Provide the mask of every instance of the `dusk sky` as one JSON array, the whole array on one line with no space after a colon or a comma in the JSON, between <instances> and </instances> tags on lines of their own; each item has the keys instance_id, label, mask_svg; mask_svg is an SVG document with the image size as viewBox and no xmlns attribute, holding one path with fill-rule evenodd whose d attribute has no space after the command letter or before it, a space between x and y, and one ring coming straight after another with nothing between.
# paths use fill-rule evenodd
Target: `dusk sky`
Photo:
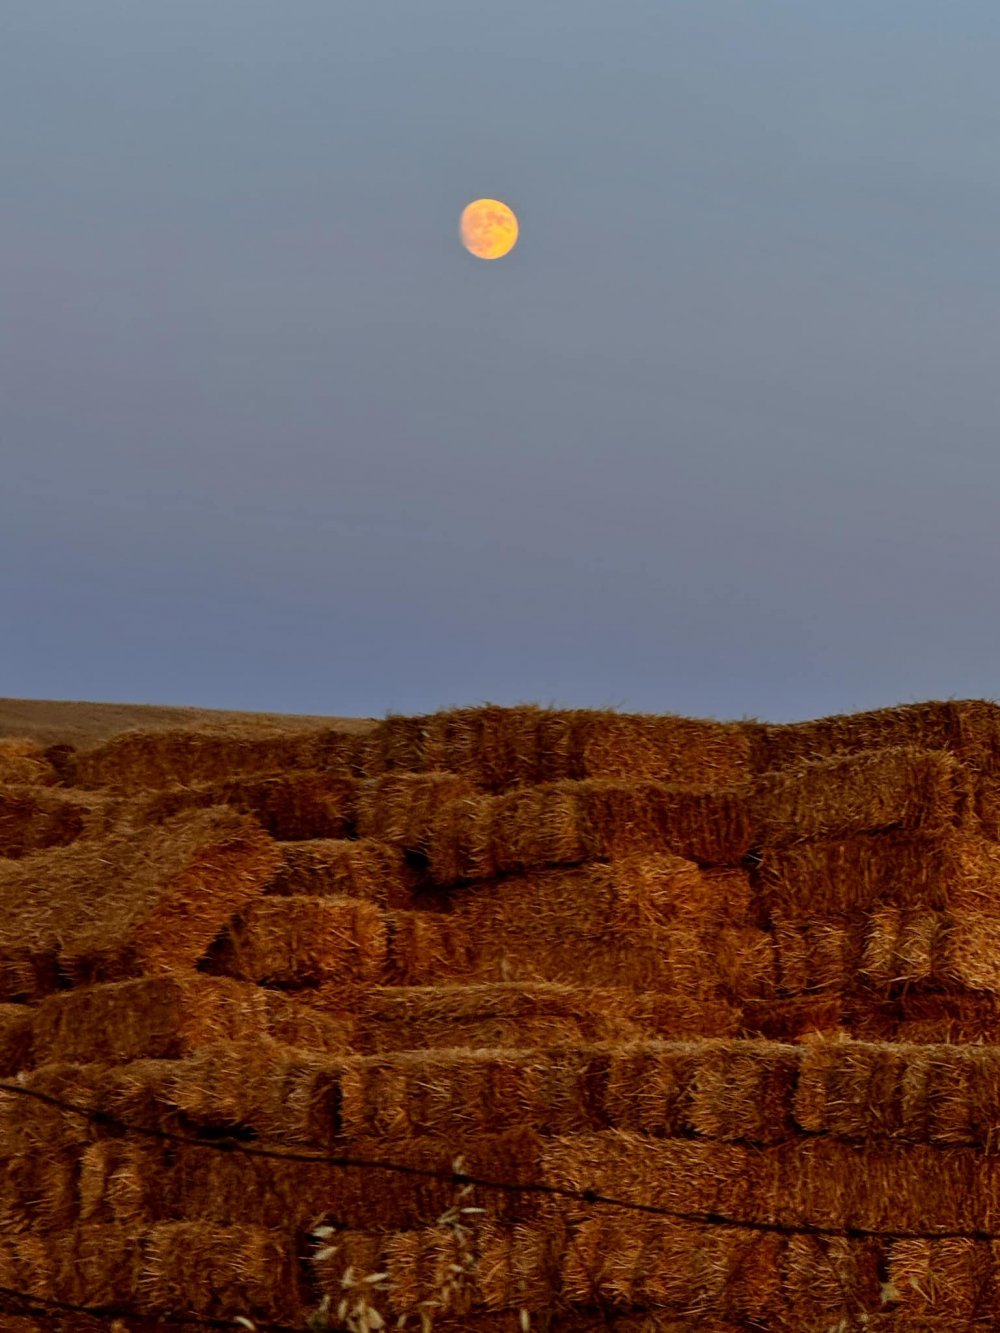
<instances>
[{"instance_id":1,"label":"dusk sky","mask_svg":"<svg viewBox=\"0 0 1000 1333\"><path fill-rule=\"evenodd\" d=\"M0 20L0 695L370 716L471 704L527 702L784 721L930 698L1000 696L1000 5L936 0L571 0L282 0L3 0ZM520 241L503 260L475 260L458 242L460 211L478 195L505 200L519 215Z\"/></svg>"}]
</instances>

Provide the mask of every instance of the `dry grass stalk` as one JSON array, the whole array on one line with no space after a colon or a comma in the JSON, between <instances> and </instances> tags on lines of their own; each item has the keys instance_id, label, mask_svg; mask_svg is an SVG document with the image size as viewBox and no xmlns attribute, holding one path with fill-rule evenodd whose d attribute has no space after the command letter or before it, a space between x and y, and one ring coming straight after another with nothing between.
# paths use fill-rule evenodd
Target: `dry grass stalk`
<instances>
[{"instance_id":1,"label":"dry grass stalk","mask_svg":"<svg viewBox=\"0 0 1000 1333\"><path fill-rule=\"evenodd\" d=\"M996 1281L997 1271L996 1245L970 1238L947 1238L931 1240L898 1240L889 1245L889 1277L900 1312L910 1316L932 1315L955 1320L994 1319L997 1313Z\"/></svg>"},{"instance_id":2,"label":"dry grass stalk","mask_svg":"<svg viewBox=\"0 0 1000 1333\"><path fill-rule=\"evenodd\" d=\"M77 984L192 968L230 915L255 896L273 875L279 857L268 837L250 820L233 812L213 810L180 817L161 828L49 851L24 861L0 865L0 957L5 961L34 969L29 999L56 988L56 971Z\"/></svg>"}]
</instances>

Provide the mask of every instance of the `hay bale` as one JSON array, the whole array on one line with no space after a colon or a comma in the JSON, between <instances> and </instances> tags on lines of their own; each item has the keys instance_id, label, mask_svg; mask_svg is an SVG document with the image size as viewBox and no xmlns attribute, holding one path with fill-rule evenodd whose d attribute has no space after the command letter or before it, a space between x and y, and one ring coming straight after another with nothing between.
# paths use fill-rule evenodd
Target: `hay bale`
<instances>
[{"instance_id":1,"label":"hay bale","mask_svg":"<svg viewBox=\"0 0 1000 1333\"><path fill-rule=\"evenodd\" d=\"M614 859L636 854L670 853L699 863L737 865L752 844L741 790L688 790L651 782L589 781L546 784L493 796L468 796L430 806L425 821L409 829L402 850L426 857L430 881L441 887L549 866L577 864L594 859Z\"/></svg>"},{"instance_id":2,"label":"hay bale","mask_svg":"<svg viewBox=\"0 0 1000 1333\"><path fill-rule=\"evenodd\" d=\"M50 1237L74 1225L78 1219L77 1189L78 1161L77 1152L72 1149L45 1152L4 1154L3 1169L0 1173L0 1234L15 1234L28 1230Z\"/></svg>"},{"instance_id":3,"label":"hay bale","mask_svg":"<svg viewBox=\"0 0 1000 1333\"><path fill-rule=\"evenodd\" d=\"M46 754L44 747L31 738L3 737L0 741L0 786L52 786L58 782L59 776L55 767Z\"/></svg>"},{"instance_id":4,"label":"hay bale","mask_svg":"<svg viewBox=\"0 0 1000 1333\"><path fill-rule=\"evenodd\" d=\"M990 1230L997 1218L997 1186L979 1149L885 1142L863 1144L823 1138L796 1138L770 1146L651 1137L617 1129L544 1141L544 1178L557 1186L648 1204L705 1219L718 1215L737 1223L864 1231L894 1235ZM591 1205L557 1197L545 1205L546 1212L573 1221L585 1221Z\"/></svg>"},{"instance_id":5,"label":"hay bale","mask_svg":"<svg viewBox=\"0 0 1000 1333\"><path fill-rule=\"evenodd\" d=\"M957 828L930 836L907 832L864 835L791 847L762 847L754 882L763 909L767 914L810 915L867 911L879 907L989 910L1000 903L1000 849L982 838Z\"/></svg>"},{"instance_id":6,"label":"hay bale","mask_svg":"<svg viewBox=\"0 0 1000 1333\"><path fill-rule=\"evenodd\" d=\"M209 1319L237 1315L281 1322L305 1322L308 1293L303 1293L294 1236L248 1223L235 1223L226 1227L202 1221L160 1222L142 1235L142 1260L137 1282L136 1305L143 1314L173 1314L181 1309Z\"/></svg>"},{"instance_id":7,"label":"hay bale","mask_svg":"<svg viewBox=\"0 0 1000 1333\"><path fill-rule=\"evenodd\" d=\"M363 899L383 908L406 908L414 905L417 878L401 850L375 840L362 838L357 840L347 839L324 839L279 843L282 862L274 878L265 888L265 894L277 896L309 894L319 897L345 897Z\"/></svg>"},{"instance_id":8,"label":"hay bale","mask_svg":"<svg viewBox=\"0 0 1000 1333\"><path fill-rule=\"evenodd\" d=\"M206 1043L270 1035L267 995L263 990L228 979L191 973L151 977L102 984L47 997L33 1009L35 1050L38 1062L69 1061L83 1063L90 1061L122 1062L142 1058L175 1059Z\"/></svg>"},{"instance_id":9,"label":"hay bale","mask_svg":"<svg viewBox=\"0 0 1000 1333\"><path fill-rule=\"evenodd\" d=\"M748 724L751 739L753 772L759 773L837 756L901 746L947 751L975 771L987 773L1000 771L1000 706L987 700L933 701L790 724Z\"/></svg>"},{"instance_id":10,"label":"hay bale","mask_svg":"<svg viewBox=\"0 0 1000 1333\"><path fill-rule=\"evenodd\" d=\"M483 791L501 792L518 785L591 778L651 779L679 785L724 787L743 781L750 772L751 739L743 726L674 716L631 715L599 710L551 710L530 706L509 708L489 707L454 710L417 718L390 717L367 736L361 763L369 776L398 771L424 772L436 769L462 774Z\"/></svg>"},{"instance_id":11,"label":"hay bale","mask_svg":"<svg viewBox=\"0 0 1000 1333\"><path fill-rule=\"evenodd\" d=\"M931 836L958 827L971 827L975 820L970 774L953 755L908 747L900 747L853 755L837 756L762 776L748 790L747 800L754 845L776 848L821 839L842 838L861 833L900 830Z\"/></svg>"},{"instance_id":12,"label":"hay bale","mask_svg":"<svg viewBox=\"0 0 1000 1333\"><path fill-rule=\"evenodd\" d=\"M23 1005L0 1004L0 1078L8 1078L31 1066L35 1059L35 1048L32 1012Z\"/></svg>"},{"instance_id":13,"label":"hay bale","mask_svg":"<svg viewBox=\"0 0 1000 1333\"><path fill-rule=\"evenodd\" d=\"M105 1132L98 1121L86 1115L79 1115L31 1097L19 1095L0 1086L0 1143L5 1157L57 1154L63 1147L76 1149L94 1142ZM53 1063L20 1072L12 1083L87 1110L100 1111L106 1108L104 1102L106 1074L102 1066Z\"/></svg>"},{"instance_id":14,"label":"hay bale","mask_svg":"<svg viewBox=\"0 0 1000 1333\"><path fill-rule=\"evenodd\" d=\"M110 828L116 815L116 806L102 797L61 791L38 786L7 785L0 787L0 857L18 859L46 849L66 846L86 837L99 836Z\"/></svg>"},{"instance_id":15,"label":"hay bale","mask_svg":"<svg viewBox=\"0 0 1000 1333\"><path fill-rule=\"evenodd\" d=\"M423 1136L445 1136L528 1127L543 1133L572 1133L605 1126L604 1101L611 1047L597 1046L577 1049L525 1050L426 1050L385 1053L347 1061L341 1083L343 1131L350 1138L369 1136L395 1140Z\"/></svg>"},{"instance_id":16,"label":"hay bale","mask_svg":"<svg viewBox=\"0 0 1000 1333\"><path fill-rule=\"evenodd\" d=\"M499 885L480 885L465 904L448 912L391 912L391 981L393 985L436 985L446 981L559 981L660 992L690 999L725 998L735 988L755 988L766 983L773 962L765 932L719 928L683 916L655 928L636 926L631 930L564 930L556 913L540 921L519 912L519 889L532 893L526 880Z\"/></svg>"},{"instance_id":17,"label":"hay bale","mask_svg":"<svg viewBox=\"0 0 1000 1333\"><path fill-rule=\"evenodd\" d=\"M780 1327L793 1331L800 1328L833 1329L841 1325L845 1329L895 1327L894 1323L883 1324L883 1320L893 1320L891 1313L884 1313L891 1304L890 1294L881 1283L887 1266L887 1242L874 1237L803 1235L787 1236L778 1262L785 1307Z\"/></svg>"},{"instance_id":18,"label":"hay bale","mask_svg":"<svg viewBox=\"0 0 1000 1333\"><path fill-rule=\"evenodd\" d=\"M8 994L40 994L56 989L58 976L80 982L169 970L193 963L230 910L259 890L260 882L273 872L274 853L266 839L246 819L221 811L180 819L164 830L102 839L78 847L51 850L20 862L0 864L0 899L4 919L0 929L0 955L9 974Z\"/></svg>"},{"instance_id":19,"label":"hay bale","mask_svg":"<svg viewBox=\"0 0 1000 1333\"><path fill-rule=\"evenodd\" d=\"M484 1221L476 1228L473 1249L462 1249L452 1228L442 1225L385 1234L341 1231L323 1247L323 1257L312 1264L321 1295L329 1296L335 1307L344 1293L343 1276L346 1270L357 1276L384 1271L386 1291L374 1294L373 1303L389 1319L419 1318L421 1311L436 1307L435 1327L439 1317L463 1317L469 1327L479 1329L484 1312L523 1309L543 1318L559 1298L562 1238L535 1224L510 1225ZM465 1278L459 1289L455 1285L456 1271Z\"/></svg>"},{"instance_id":20,"label":"hay bale","mask_svg":"<svg viewBox=\"0 0 1000 1333\"><path fill-rule=\"evenodd\" d=\"M435 813L442 805L459 803L476 795L476 789L467 778L451 773L434 771L425 773L394 773L362 782L359 786L357 800L357 832L360 837L372 839L420 855L428 855L429 830Z\"/></svg>"},{"instance_id":21,"label":"hay bale","mask_svg":"<svg viewBox=\"0 0 1000 1333\"><path fill-rule=\"evenodd\" d=\"M895 1138L942 1145L977 1146L992 1150L999 1144L997 1126L1000 1121L1000 1049L988 1046L953 1046L889 1042L827 1041L804 1045L795 1099L795 1118L804 1130L861 1139Z\"/></svg>"},{"instance_id":22,"label":"hay bale","mask_svg":"<svg viewBox=\"0 0 1000 1333\"><path fill-rule=\"evenodd\" d=\"M362 1001L358 1020L357 1047L366 1054L434 1048L530 1048L568 1044L638 1040L647 1030L627 991L576 986L565 983L496 983L413 987L378 987L367 992Z\"/></svg>"},{"instance_id":23,"label":"hay bale","mask_svg":"<svg viewBox=\"0 0 1000 1333\"><path fill-rule=\"evenodd\" d=\"M739 1035L746 1038L771 1040L786 1043L817 1033L833 1033L850 1024L852 1015L848 1001L839 993L824 992L816 995L807 994L777 999L746 999L743 1003Z\"/></svg>"},{"instance_id":24,"label":"hay bale","mask_svg":"<svg viewBox=\"0 0 1000 1333\"><path fill-rule=\"evenodd\" d=\"M356 768L362 737L332 729L287 732L261 736L259 730L229 726L205 732L179 728L157 732L133 731L121 733L93 748L75 752L68 775L74 785L129 794L139 791L228 781L237 777L316 769L332 778L353 776Z\"/></svg>"},{"instance_id":25,"label":"hay bale","mask_svg":"<svg viewBox=\"0 0 1000 1333\"><path fill-rule=\"evenodd\" d=\"M21 993L33 999L58 987L56 974L77 984L192 968L225 921L273 876L278 857L270 841L250 820L231 811L212 810L181 816L161 828L118 835L0 865L0 959L19 967L9 978L0 973L7 986L6 999Z\"/></svg>"},{"instance_id":26,"label":"hay bale","mask_svg":"<svg viewBox=\"0 0 1000 1333\"><path fill-rule=\"evenodd\" d=\"M184 812L218 806L227 806L255 818L274 839L284 841L346 838L354 833L356 786L355 779L329 775L315 770L274 775L243 777L185 787L172 787L132 803L127 815L134 826L158 825Z\"/></svg>"},{"instance_id":27,"label":"hay bale","mask_svg":"<svg viewBox=\"0 0 1000 1333\"><path fill-rule=\"evenodd\" d=\"M752 1319L758 1327L765 1319L769 1328L786 1312L780 1273L783 1237L736 1229L724 1230L662 1218L633 1217L604 1213L577 1227L567 1248L563 1273L563 1296L571 1302L591 1306L600 1301L614 1312L649 1309L676 1314L697 1312L702 1318L716 1316Z\"/></svg>"},{"instance_id":28,"label":"hay bale","mask_svg":"<svg viewBox=\"0 0 1000 1333\"><path fill-rule=\"evenodd\" d=\"M888 1247L888 1275L894 1289L900 1313L911 1317L932 1315L955 1320L984 1319L996 1313L996 1247L985 1241L961 1236L937 1239L911 1239L894 1241Z\"/></svg>"},{"instance_id":29,"label":"hay bale","mask_svg":"<svg viewBox=\"0 0 1000 1333\"><path fill-rule=\"evenodd\" d=\"M454 1202L456 1187L450 1175L456 1156L462 1155L467 1173L486 1179L506 1181L536 1181L539 1177L540 1139L529 1130L510 1132L387 1141L372 1138L340 1141L336 1151L353 1160L388 1162L442 1175L405 1174L378 1167L344 1167L330 1164L237 1155L185 1144L173 1146L127 1139L106 1140L87 1149L82 1161L80 1191L91 1216L112 1219L136 1228L175 1218L224 1225L252 1220L255 1225L304 1233L323 1221L340 1228L388 1233L431 1224ZM474 1197L494 1221L514 1222L538 1216L538 1196L476 1189Z\"/></svg>"},{"instance_id":30,"label":"hay bale","mask_svg":"<svg viewBox=\"0 0 1000 1333\"><path fill-rule=\"evenodd\" d=\"M662 1136L698 1136L726 1141L769 1143L782 1141L797 1132L793 1116L794 1089L800 1056L799 1048L778 1043L722 1039L673 1042L644 1042L612 1053L605 1109L609 1123L617 1128Z\"/></svg>"},{"instance_id":31,"label":"hay bale","mask_svg":"<svg viewBox=\"0 0 1000 1333\"><path fill-rule=\"evenodd\" d=\"M204 966L217 974L260 984L299 987L330 982L367 986L382 983L388 978L388 916L368 901L352 898L316 898L304 894L284 897L259 897L236 915L207 952Z\"/></svg>"}]
</instances>

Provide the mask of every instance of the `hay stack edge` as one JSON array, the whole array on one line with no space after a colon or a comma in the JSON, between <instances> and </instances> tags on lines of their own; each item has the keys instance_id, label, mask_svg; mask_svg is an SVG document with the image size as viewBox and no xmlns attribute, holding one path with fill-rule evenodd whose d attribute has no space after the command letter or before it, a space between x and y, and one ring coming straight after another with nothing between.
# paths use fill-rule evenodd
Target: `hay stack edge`
<instances>
[{"instance_id":1,"label":"hay stack edge","mask_svg":"<svg viewBox=\"0 0 1000 1333\"><path fill-rule=\"evenodd\" d=\"M1000 704L949 700L787 725L491 706L354 727L130 730L87 749L15 736L0 740L0 1289L33 1297L35 1310L0 1291L0 1331L177 1329L179 1316L306 1328L478 1330L952 1330L1000 1328Z\"/></svg>"}]
</instances>

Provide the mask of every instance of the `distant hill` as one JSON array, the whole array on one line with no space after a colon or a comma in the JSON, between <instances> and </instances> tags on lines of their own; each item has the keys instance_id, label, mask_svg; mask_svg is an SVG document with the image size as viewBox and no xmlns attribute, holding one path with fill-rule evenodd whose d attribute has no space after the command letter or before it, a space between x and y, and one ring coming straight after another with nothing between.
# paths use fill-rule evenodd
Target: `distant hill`
<instances>
[{"instance_id":1,"label":"distant hill","mask_svg":"<svg viewBox=\"0 0 1000 1333\"><path fill-rule=\"evenodd\" d=\"M166 706L0 698L0 735L28 737L45 744L63 743L81 747L94 745L127 730L159 731L180 728L218 733L230 728L242 730L257 729L263 735L291 730L324 729L332 727L359 734L369 730L377 723L370 719L246 712Z\"/></svg>"}]
</instances>

